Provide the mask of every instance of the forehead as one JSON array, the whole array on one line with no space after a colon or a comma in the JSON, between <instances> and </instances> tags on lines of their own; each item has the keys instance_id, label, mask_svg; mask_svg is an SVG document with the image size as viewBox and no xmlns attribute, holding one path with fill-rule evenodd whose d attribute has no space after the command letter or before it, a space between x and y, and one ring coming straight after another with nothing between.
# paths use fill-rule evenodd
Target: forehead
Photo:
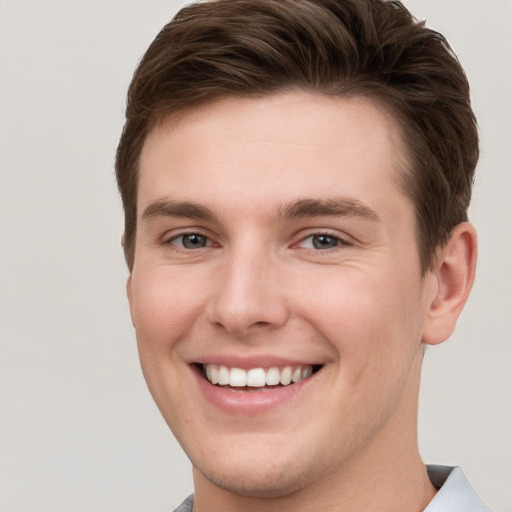
<instances>
[{"instance_id":1,"label":"forehead","mask_svg":"<svg viewBox=\"0 0 512 512\"><path fill-rule=\"evenodd\" d=\"M385 183L392 189L401 188L400 170L404 165L405 159L398 125L393 116L379 104L363 98L336 98L298 92L278 94L257 99L239 98L225 99L179 115L171 115L151 131L145 142L140 160L139 207L158 196L193 195L200 201L212 201L212 183L224 198L246 196L248 201L254 199L255 195L287 200L292 196L302 197L307 189L309 195L324 196L334 188L338 194L372 194Z\"/></svg>"}]
</instances>

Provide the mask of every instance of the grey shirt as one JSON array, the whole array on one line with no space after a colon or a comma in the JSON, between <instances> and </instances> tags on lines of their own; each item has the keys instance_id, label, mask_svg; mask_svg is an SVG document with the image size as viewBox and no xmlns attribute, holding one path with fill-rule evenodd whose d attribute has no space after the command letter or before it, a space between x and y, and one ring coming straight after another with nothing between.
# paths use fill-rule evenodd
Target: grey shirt
<instances>
[{"instance_id":1,"label":"grey shirt","mask_svg":"<svg viewBox=\"0 0 512 512\"><path fill-rule=\"evenodd\" d=\"M430 465L426 468L432 484L439 490L436 495L424 511L425 512L493 512L480 499L469 483L460 467L451 467L434 465ZM191 495L173 512L192 512L193 508L193 495Z\"/></svg>"}]
</instances>

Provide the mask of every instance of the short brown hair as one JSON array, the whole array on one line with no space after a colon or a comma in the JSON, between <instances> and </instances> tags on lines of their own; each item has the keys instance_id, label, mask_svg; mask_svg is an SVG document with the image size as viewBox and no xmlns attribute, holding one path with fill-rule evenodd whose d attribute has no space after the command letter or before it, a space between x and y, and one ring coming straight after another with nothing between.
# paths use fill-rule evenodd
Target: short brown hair
<instances>
[{"instance_id":1,"label":"short brown hair","mask_svg":"<svg viewBox=\"0 0 512 512\"><path fill-rule=\"evenodd\" d=\"M129 88L125 124L116 155L116 174L125 212L125 255L129 268L133 268L136 231L136 207L139 160L143 145L150 130L168 115L226 97L262 96L288 90L300 90L338 97L353 95L374 99L388 108L399 122L410 168L403 173L405 189L415 204L418 244L423 272L430 268L436 247L446 241L453 227L466 220L474 174L479 152L476 121L470 105L469 86L463 70L444 37L416 20L399 2L386 0L216 0L186 6L161 31L148 49L135 72Z\"/></svg>"}]
</instances>

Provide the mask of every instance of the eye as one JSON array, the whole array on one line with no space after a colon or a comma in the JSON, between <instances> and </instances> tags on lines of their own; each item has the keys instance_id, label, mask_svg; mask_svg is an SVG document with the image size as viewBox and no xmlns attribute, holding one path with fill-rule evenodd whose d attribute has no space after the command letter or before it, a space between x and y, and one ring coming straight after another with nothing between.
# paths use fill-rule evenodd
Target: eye
<instances>
[{"instance_id":1,"label":"eye","mask_svg":"<svg viewBox=\"0 0 512 512\"><path fill-rule=\"evenodd\" d=\"M172 238L169 243L180 246L186 249L199 249L212 245L208 237L198 233L185 233Z\"/></svg>"},{"instance_id":2,"label":"eye","mask_svg":"<svg viewBox=\"0 0 512 512\"><path fill-rule=\"evenodd\" d=\"M346 243L338 237L326 234L316 234L307 237L301 241L300 246L310 249L322 250L331 249L335 248L341 245L346 245Z\"/></svg>"}]
</instances>

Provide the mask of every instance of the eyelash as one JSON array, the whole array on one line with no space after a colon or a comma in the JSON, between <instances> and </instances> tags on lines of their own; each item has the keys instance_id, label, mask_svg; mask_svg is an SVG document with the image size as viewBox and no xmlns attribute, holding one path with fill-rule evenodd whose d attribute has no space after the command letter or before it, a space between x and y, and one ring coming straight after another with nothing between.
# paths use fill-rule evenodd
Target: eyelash
<instances>
[{"instance_id":1,"label":"eyelash","mask_svg":"<svg viewBox=\"0 0 512 512\"><path fill-rule=\"evenodd\" d=\"M313 239L316 237L323 237L331 239L336 241L336 245L332 247L324 247L323 249L312 247L303 247L308 251L316 253L331 253L338 250L343 247L354 245L345 238L327 231L323 232L322 231L311 233L301 239L295 246L299 246L309 239Z\"/></svg>"},{"instance_id":2,"label":"eyelash","mask_svg":"<svg viewBox=\"0 0 512 512\"><path fill-rule=\"evenodd\" d=\"M174 245L178 246L181 250L188 251L196 251L203 248L215 246L210 237L200 232L196 231L188 231L173 236L166 241L165 242L166 245ZM193 248L187 247L184 246L184 238L193 236L203 238L205 241L205 245L198 248L197 247ZM181 239L181 244L176 244L175 242Z\"/></svg>"}]
</instances>

